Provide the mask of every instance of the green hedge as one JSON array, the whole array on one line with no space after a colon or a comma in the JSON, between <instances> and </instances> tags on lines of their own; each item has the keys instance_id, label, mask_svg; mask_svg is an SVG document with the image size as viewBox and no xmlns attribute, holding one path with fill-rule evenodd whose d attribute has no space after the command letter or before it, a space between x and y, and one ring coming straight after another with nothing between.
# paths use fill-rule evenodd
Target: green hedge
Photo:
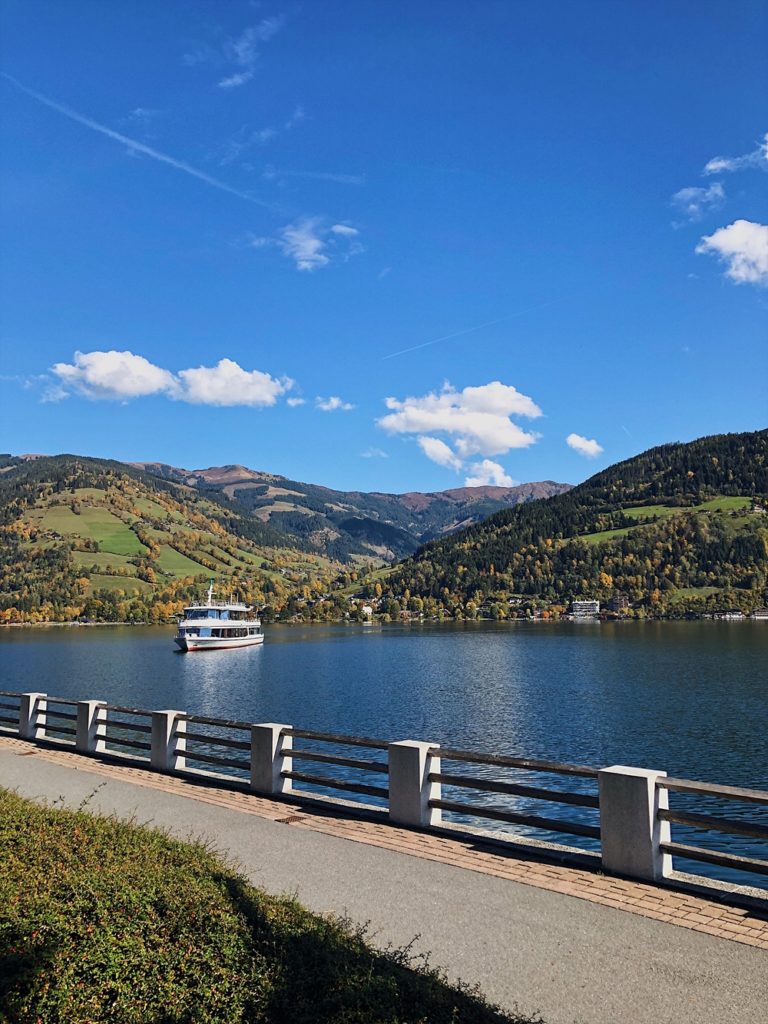
<instances>
[{"instance_id":1,"label":"green hedge","mask_svg":"<svg viewBox=\"0 0 768 1024\"><path fill-rule=\"evenodd\" d=\"M375 951L365 938L365 931L345 921L311 914L291 898L274 898L253 887L204 844L179 842L163 833L111 818L41 806L0 788L0 1020L15 1024L95 1024L175 1024L179 1022L291 1022L461 1023L524 1022L489 1005L479 993L448 984L440 972L411 957L408 950Z\"/></svg>"}]
</instances>

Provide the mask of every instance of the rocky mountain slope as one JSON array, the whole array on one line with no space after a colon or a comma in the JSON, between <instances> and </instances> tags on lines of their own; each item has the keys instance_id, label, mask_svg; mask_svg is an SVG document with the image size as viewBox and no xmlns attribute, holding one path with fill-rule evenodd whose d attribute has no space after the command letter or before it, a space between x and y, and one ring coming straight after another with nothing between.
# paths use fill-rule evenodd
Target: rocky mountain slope
<instances>
[{"instance_id":1,"label":"rocky mountain slope","mask_svg":"<svg viewBox=\"0 0 768 1024\"><path fill-rule=\"evenodd\" d=\"M202 493L216 493L226 496L241 512L247 512L280 533L337 559L346 559L353 555L376 556L389 561L411 554L423 543L484 519L501 509L566 492L570 485L546 481L507 487L460 488L441 492L392 494L378 492L340 491L234 465L189 470L154 462L132 463L135 468L160 478L193 487Z\"/></svg>"}]
</instances>

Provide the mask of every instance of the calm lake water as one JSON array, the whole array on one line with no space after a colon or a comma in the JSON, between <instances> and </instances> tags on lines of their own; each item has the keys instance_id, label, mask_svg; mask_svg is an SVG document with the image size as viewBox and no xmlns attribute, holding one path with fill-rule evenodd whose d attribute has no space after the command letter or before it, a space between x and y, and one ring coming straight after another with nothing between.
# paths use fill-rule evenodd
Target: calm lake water
<instances>
[{"instance_id":1,"label":"calm lake water","mask_svg":"<svg viewBox=\"0 0 768 1024\"><path fill-rule=\"evenodd\" d=\"M768 790L768 623L653 623L551 624L537 623L396 626L269 626L263 647L184 654L174 650L171 627L121 627L0 629L0 665L3 690L40 690L59 697L100 699L145 708L176 708L213 717L288 723L300 728L392 739L425 739L453 747L600 766L618 763L666 770L670 775ZM675 840L768 858L768 843L672 827ZM593 812L453 790L449 798L499 804L544 815L588 821ZM768 821L762 808L673 796L674 805ZM579 788L578 781L526 774L532 784ZM679 861L679 868L722 877L725 870ZM753 875L740 880L763 885L768 879ZM592 841L572 839L572 844L590 847Z\"/></svg>"}]
</instances>

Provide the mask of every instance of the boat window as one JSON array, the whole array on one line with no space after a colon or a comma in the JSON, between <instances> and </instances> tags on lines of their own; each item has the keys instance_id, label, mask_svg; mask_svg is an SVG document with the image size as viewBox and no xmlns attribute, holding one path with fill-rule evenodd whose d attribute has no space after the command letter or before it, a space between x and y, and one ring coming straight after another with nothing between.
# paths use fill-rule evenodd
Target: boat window
<instances>
[{"instance_id":1,"label":"boat window","mask_svg":"<svg viewBox=\"0 0 768 1024\"><path fill-rule=\"evenodd\" d=\"M211 638L211 629L203 627L199 632L200 637L206 637Z\"/></svg>"}]
</instances>

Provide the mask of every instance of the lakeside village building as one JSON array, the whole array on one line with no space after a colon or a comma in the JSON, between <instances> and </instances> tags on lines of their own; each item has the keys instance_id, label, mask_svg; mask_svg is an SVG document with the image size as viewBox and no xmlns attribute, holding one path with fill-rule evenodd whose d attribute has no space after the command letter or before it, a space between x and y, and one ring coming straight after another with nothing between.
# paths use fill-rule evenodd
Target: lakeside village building
<instances>
[{"instance_id":1,"label":"lakeside village building","mask_svg":"<svg viewBox=\"0 0 768 1024\"><path fill-rule=\"evenodd\" d=\"M597 617L600 612L600 602L596 600L574 600L572 603L572 614L574 619L591 619Z\"/></svg>"}]
</instances>

